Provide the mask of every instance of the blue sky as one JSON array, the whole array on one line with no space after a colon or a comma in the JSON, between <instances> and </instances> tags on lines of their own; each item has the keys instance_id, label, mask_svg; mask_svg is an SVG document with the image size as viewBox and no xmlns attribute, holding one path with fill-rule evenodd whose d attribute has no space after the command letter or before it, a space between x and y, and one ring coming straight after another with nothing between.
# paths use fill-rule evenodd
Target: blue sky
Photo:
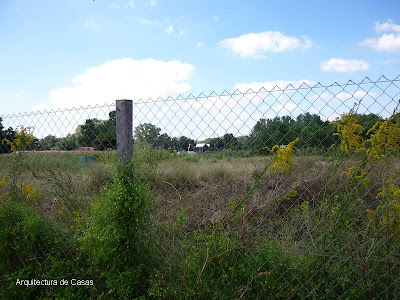
<instances>
[{"instance_id":1,"label":"blue sky","mask_svg":"<svg viewBox=\"0 0 400 300\"><path fill-rule=\"evenodd\" d=\"M312 83L319 82L326 84L360 80L366 76L377 80L382 74L392 79L400 74L400 1L231 1L96 0L34 1L22 0L0 0L0 101L2 105L0 115L42 109L110 103L119 98L132 99L169 96L229 91L240 88L271 86L277 81L282 85L304 81Z\"/></svg>"}]
</instances>

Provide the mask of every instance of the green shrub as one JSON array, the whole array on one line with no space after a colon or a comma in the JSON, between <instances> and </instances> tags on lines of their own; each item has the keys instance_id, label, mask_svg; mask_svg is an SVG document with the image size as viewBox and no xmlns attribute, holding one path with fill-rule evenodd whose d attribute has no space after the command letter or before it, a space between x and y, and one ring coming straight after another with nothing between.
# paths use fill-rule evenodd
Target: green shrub
<instances>
[{"instance_id":1,"label":"green shrub","mask_svg":"<svg viewBox=\"0 0 400 300\"><path fill-rule=\"evenodd\" d=\"M186 155L184 156L183 157L183 158L185 161L198 163L200 161L200 157L197 156L199 155Z\"/></svg>"},{"instance_id":2,"label":"green shrub","mask_svg":"<svg viewBox=\"0 0 400 300\"><path fill-rule=\"evenodd\" d=\"M168 273L167 267L158 271L152 281L152 288L148 291L150 295L157 298L172 299L275 299L305 298L310 290L304 288L303 284L316 270L313 258L292 253L277 243L266 240L261 242L254 248L244 247L234 234L230 235L226 233L226 229L218 226L207 233L200 230L196 231L192 237L185 239L180 247L173 256L180 259L172 265L172 273ZM314 286L309 284L310 289Z\"/></svg>"},{"instance_id":3,"label":"green shrub","mask_svg":"<svg viewBox=\"0 0 400 300\"><path fill-rule=\"evenodd\" d=\"M78 257L77 244L66 232L60 229L39 215L31 208L18 201L7 198L0 202L0 296L1 299L20 299L45 298L57 292L60 296L68 291L69 295L87 295L87 290L83 290L75 287L75 289L68 289L58 286L31 286L29 287L17 285L17 279L67 279L76 278L83 271L82 262Z\"/></svg>"},{"instance_id":4,"label":"green shrub","mask_svg":"<svg viewBox=\"0 0 400 300\"><path fill-rule=\"evenodd\" d=\"M172 264L172 272L169 272L168 268L163 268L157 271L155 276L152 281L152 285L149 291L150 296L157 298L170 299L233 299L234 291L226 285L235 284L235 280L240 274L235 273L237 266L244 255L244 252L237 248L237 241L226 235L221 228L208 233L198 230L184 239L180 247L175 248L169 248L167 252L172 251L173 255L165 255L166 258L165 265ZM171 256L177 258L172 262Z\"/></svg>"},{"instance_id":5,"label":"green shrub","mask_svg":"<svg viewBox=\"0 0 400 300\"><path fill-rule=\"evenodd\" d=\"M111 183L113 180L112 168L108 165L104 164L102 165L96 165L90 168L88 168L89 177L86 183L86 184L88 191L98 191L104 186L107 184Z\"/></svg>"},{"instance_id":6,"label":"green shrub","mask_svg":"<svg viewBox=\"0 0 400 300\"><path fill-rule=\"evenodd\" d=\"M156 167L157 163L158 163L163 160L169 159L170 157L170 152L166 150L162 149L156 149L151 146L145 142L141 142L139 141L135 143L134 148L134 154L138 159L137 163L138 162L144 162L149 165Z\"/></svg>"},{"instance_id":7,"label":"green shrub","mask_svg":"<svg viewBox=\"0 0 400 300\"><path fill-rule=\"evenodd\" d=\"M97 276L97 286L99 295L106 294L110 297L119 298L134 298L145 294L149 283L149 279L152 274L156 257L156 250L153 246L148 232L149 226L149 215L151 203L151 198L148 185L136 175L135 162L131 162L128 166L119 165L116 170L114 182L97 198L98 202L92 210L88 223L88 227L83 229L84 233L80 239L83 252L89 257L89 262L92 267L93 276Z\"/></svg>"}]
</instances>

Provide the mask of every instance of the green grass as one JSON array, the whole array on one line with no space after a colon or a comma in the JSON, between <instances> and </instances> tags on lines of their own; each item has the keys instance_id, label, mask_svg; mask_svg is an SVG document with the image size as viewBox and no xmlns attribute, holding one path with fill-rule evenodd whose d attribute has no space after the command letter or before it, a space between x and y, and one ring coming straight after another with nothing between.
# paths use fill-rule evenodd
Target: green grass
<instances>
[{"instance_id":1,"label":"green grass","mask_svg":"<svg viewBox=\"0 0 400 300\"><path fill-rule=\"evenodd\" d=\"M396 246L400 239L396 230L392 231L390 238L379 229L373 227L367 217L366 209L376 209L378 202L376 197L383 185L390 181L400 186L400 160L394 156L373 164L368 172L369 184L364 185L342 173L358 161L357 157L346 156L337 161L334 156L300 155L293 158L294 164L288 173L273 173L271 168L258 180L263 168L272 158L268 156L241 156L236 153L206 153L195 156L173 156L162 151L153 152L146 150L137 152L132 180L121 180L114 167L115 153L23 153L16 173L12 155L0 155L0 177L18 175L18 184L28 184L41 193L33 202L23 195L13 201L23 202L28 212L20 213L20 224L31 224L44 238L25 240L23 245L44 247L51 253L64 246L66 258L43 259L44 269L33 263L29 274L53 275L56 269L63 273L68 264L77 275L87 270L86 276L94 276L98 285L96 289L80 290L81 295L94 298L146 296L152 298L179 299L313 299L332 298L351 299L380 298L392 299L399 295L400 255ZM47 227L56 229L70 238L72 245L86 245L75 254L55 236L42 230ZM143 219L147 208L149 215L140 237L135 235L134 223ZM115 270L127 265L125 273L136 284L124 286L124 280ZM120 249L121 245L129 245L128 253L137 253L140 262L130 260L130 256ZM60 290L41 292L42 297L65 296ZM94 155L95 161L83 163L78 159L82 155ZM141 190L139 182L148 182L148 189ZM31 227L19 226L22 234ZM142 191L148 201L140 202ZM126 239L137 239L137 243L128 243ZM0 222L8 218L6 213L0 217ZM4 224L15 227L15 220ZM74 261L78 255L83 261ZM123 233L131 232L128 238Z\"/></svg>"}]
</instances>

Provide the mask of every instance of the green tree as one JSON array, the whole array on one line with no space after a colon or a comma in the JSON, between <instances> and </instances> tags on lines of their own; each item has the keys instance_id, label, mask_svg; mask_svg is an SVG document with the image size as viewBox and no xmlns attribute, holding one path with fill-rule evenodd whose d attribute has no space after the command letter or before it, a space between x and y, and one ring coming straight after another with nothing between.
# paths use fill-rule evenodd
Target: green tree
<instances>
[{"instance_id":1,"label":"green tree","mask_svg":"<svg viewBox=\"0 0 400 300\"><path fill-rule=\"evenodd\" d=\"M239 149L244 150L250 150L252 146L250 137L248 136L240 136L236 138L238 139L237 140Z\"/></svg>"},{"instance_id":2,"label":"green tree","mask_svg":"<svg viewBox=\"0 0 400 300\"><path fill-rule=\"evenodd\" d=\"M227 133L222 137L210 138L205 140L205 144L206 143L210 144L210 150L212 151L216 151L226 149L239 149L239 143L236 137L231 133Z\"/></svg>"},{"instance_id":3,"label":"green tree","mask_svg":"<svg viewBox=\"0 0 400 300\"><path fill-rule=\"evenodd\" d=\"M75 133L76 138L76 142L78 146L90 146L95 147L96 150L116 149L116 112L112 110L109 114L109 120L102 120L95 118L86 120L84 125L78 126Z\"/></svg>"},{"instance_id":4,"label":"green tree","mask_svg":"<svg viewBox=\"0 0 400 300\"><path fill-rule=\"evenodd\" d=\"M137 141L144 142L155 148L171 149L180 150L188 150L189 145L195 146L196 142L195 140L184 136L178 137L180 138L170 136L166 133L161 134L161 129L150 123L143 123L136 127L134 131L134 136Z\"/></svg>"},{"instance_id":5,"label":"green tree","mask_svg":"<svg viewBox=\"0 0 400 300\"><path fill-rule=\"evenodd\" d=\"M116 149L116 111L111 111L109 114L109 119L106 121L104 121L97 125L98 127L98 133L96 137L94 145L97 150Z\"/></svg>"},{"instance_id":6,"label":"green tree","mask_svg":"<svg viewBox=\"0 0 400 300\"><path fill-rule=\"evenodd\" d=\"M195 140L188 138L184 136L180 136L182 137L179 137L179 141L178 148L176 149L181 150L188 150L189 145L195 146L194 145L196 144Z\"/></svg>"},{"instance_id":7,"label":"green tree","mask_svg":"<svg viewBox=\"0 0 400 300\"><path fill-rule=\"evenodd\" d=\"M73 150L77 148L76 140L76 136L73 134L69 134L65 137L61 138L58 139L54 148L56 150L68 151Z\"/></svg>"},{"instance_id":8,"label":"green tree","mask_svg":"<svg viewBox=\"0 0 400 300\"><path fill-rule=\"evenodd\" d=\"M364 129L362 133L362 136L365 140L367 137L366 133L368 132L369 128L370 129L374 126L377 121L383 121L383 118L378 115L371 113L369 114L357 114L356 117L357 123L363 126Z\"/></svg>"},{"instance_id":9,"label":"green tree","mask_svg":"<svg viewBox=\"0 0 400 300\"><path fill-rule=\"evenodd\" d=\"M227 133L223 136L222 140L224 145L223 148L224 149L238 149L238 142L235 136L231 133Z\"/></svg>"},{"instance_id":10,"label":"green tree","mask_svg":"<svg viewBox=\"0 0 400 300\"><path fill-rule=\"evenodd\" d=\"M56 146L58 139L57 137L52 135L49 135L39 141L40 146L42 150L50 150Z\"/></svg>"},{"instance_id":11,"label":"green tree","mask_svg":"<svg viewBox=\"0 0 400 300\"><path fill-rule=\"evenodd\" d=\"M287 144L294 140L297 136L297 135L294 129L295 121L292 117L288 116L281 117L276 117L272 119L260 119L253 128L250 134L250 138L253 145L253 149L258 153L263 153L265 154L269 151L265 148L271 148L275 145Z\"/></svg>"},{"instance_id":12,"label":"green tree","mask_svg":"<svg viewBox=\"0 0 400 300\"><path fill-rule=\"evenodd\" d=\"M77 142L78 146L88 147L90 146L94 146L95 141L97 137L100 132L100 128L99 128L103 121L95 118L93 119L88 119L86 120L84 125L82 125L78 126L76 134L77 136Z\"/></svg>"},{"instance_id":13,"label":"green tree","mask_svg":"<svg viewBox=\"0 0 400 300\"><path fill-rule=\"evenodd\" d=\"M142 124L141 124L135 128L134 135L137 140L141 142L145 142L154 147L160 146L159 145L159 140L161 129L150 123L144 123Z\"/></svg>"},{"instance_id":14,"label":"green tree","mask_svg":"<svg viewBox=\"0 0 400 300\"><path fill-rule=\"evenodd\" d=\"M171 137L168 134L164 133L160 135L158 139L158 147L160 147L164 149L168 149L173 148L172 141Z\"/></svg>"},{"instance_id":15,"label":"green tree","mask_svg":"<svg viewBox=\"0 0 400 300\"><path fill-rule=\"evenodd\" d=\"M214 138L210 138L206 140L207 141L205 142L210 144L210 150L213 151L218 151L218 150L223 148L224 147L224 143L222 139L218 137Z\"/></svg>"},{"instance_id":16,"label":"green tree","mask_svg":"<svg viewBox=\"0 0 400 300\"><path fill-rule=\"evenodd\" d=\"M295 131L300 140L297 147L319 147L321 143L321 135L320 130L324 123L321 119L319 115L315 114L311 114L307 112L299 115L296 119L296 122L294 126L295 127Z\"/></svg>"},{"instance_id":17,"label":"green tree","mask_svg":"<svg viewBox=\"0 0 400 300\"><path fill-rule=\"evenodd\" d=\"M109 114L109 121L112 125L116 126L116 111L114 110L115 111L111 111Z\"/></svg>"},{"instance_id":18,"label":"green tree","mask_svg":"<svg viewBox=\"0 0 400 300\"><path fill-rule=\"evenodd\" d=\"M1 142L5 139L7 139L13 142L15 134L14 130L10 127L9 128L5 130L5 129L2 122L3 121L1 117L0 118L0 154L3 153L10 153L11 151L11 149L9 145Z\"/></svg>"},{"instance_id":19,"label":"green tree","mask_svg":"<svg viewBox=\"0 0 400 300\"><path fill-rule=\"evenodd\" d=\"M319 115L315 114L308 113L300 114L295 120L290 116L276 117L272 119L260 119L253 128L250 134L248 143L252 145L253 150L259 153L266 154L271 147L282 144L286 145L298 137L300 140L296 147L299 148L327 148L336 142L338 138L331 135L335 131L335 127L328 121L323 121Z\"/></svg>"}]
</instances>

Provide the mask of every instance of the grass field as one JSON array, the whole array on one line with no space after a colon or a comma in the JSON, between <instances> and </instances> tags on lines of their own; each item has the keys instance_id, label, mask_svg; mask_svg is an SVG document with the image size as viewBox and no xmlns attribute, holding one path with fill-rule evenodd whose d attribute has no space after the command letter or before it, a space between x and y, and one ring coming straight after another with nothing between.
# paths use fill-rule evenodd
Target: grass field
<instances>
[{"instance_id":1,"label":"grass field","mask_svg":"<svg viewBox=\"0 0 400 300\"><path fill-rule=\"evenodd\" d=\"M194 156L177 156L153 151L158 154L151 154L144 158L142 153L138 153L142 163L138 163L138 170L143 177L150 182L152 189L160 199L170 202L174 200L179 200L179 204L194 209L199 202L203 207L205 203L213 204L225 202L243 197L246 187L252 184L257 176L272 158L267 156L242 157L231 157L215 156L207 154ZM55 189L64 190L63 194L79 198L84 197L90 197L100 191L102 187L113 180L113 162L116 157L116 152L96 152L92 153L82 152L65 152L61 153L30 153L22 154L18 170L22 179L21 183L32 184L34 188L42 191L44 203L54 200L53 196L49 199L45 196L54 194ZM294 158L294 165L291 169L290 174L274 174L270 167L258 184L253 199L261 202L256 205L266 205L288 192L292 186L294 182L298 182L299 195L297 201L318 201L318 194L322 191L329 167L333 165L329 158L320 156L300 156ZM400 168L399 160L393 157L385 162L381 162L368 173L372 183L369 188L377 190L386 179L397 178ZM14 172L12 155L0 155L0 177ZM348 159L341 161L337 171L337 175L346 170L355 161ZM338 188L346 186L346 182L339 177ZM82 161L82 157L94 157L95 161ZM390 169L384 166L390 164Z\"/></svg>"},{"instance_id":2,"label":"grass field","mask_svg":"<svg viewBox=\"0 0 400 300\"><path fill-rule=\"evenodd\" d=\"M397 201L396 191L391 192L389 186L400 186L400 161L396 155L377 162L366 162L361 169L359 156L295 156L289 172L273 172L273 156L224 155L220 153L191 156L178 156L159 150L144 149L135 151L134 173L143 182L148 182L150 200L138 206L133 198L119 207L119 199L131 199L129 195L118 192L111 202L101 200L112 190L130 183L119 179L115 167L116 154L112 152L98 152L22 153L17 158L12 155L0 155L0 178L6 175L9 188L15 186L24 205L54 227L66 232L74 249L64 250L63 264L46 269L34 267L27 274L38 276L66 276L60 266L72 264L69 268L77 276L92 276L98 286L75 290L33 290L21 296L29 298L35 292L45 297L78 293L82 297L103 297L108 292L112 298L136 297L145 295L150 298L249 299L358 298L392 298L400 293L398 279L400 275L397 218L386 204ZM145 257L137 267L141 279L126 271L136 289L111 287L121 282L115 272L107 273L104 263L113 257L108 247L103 249L108 256L92 262L89 252L94 258L109 241L108 237L99 245L85 235L92 234L97 220L103 220L95 236L103 236L109 218L115 233L128 231L140 217L149 225L141 239L143 243L133 245L138 257ZM123 225L111 216L134 211ZM3 283L19 274L2 269ZM18 263L15 271L24 269L30 264L26 262ZM386 225L380 223L381 217L386 217ZM94 160L82 159L86 156L94 156ZM350 171L352 166L357 166L357 172ZM9 287L9 294L18 293ZM124 269L124 262L116 269ZM386 201L379 202L383 194ZM369 217L368 210L376 215Z\"/></svg>"}]
</instances>

